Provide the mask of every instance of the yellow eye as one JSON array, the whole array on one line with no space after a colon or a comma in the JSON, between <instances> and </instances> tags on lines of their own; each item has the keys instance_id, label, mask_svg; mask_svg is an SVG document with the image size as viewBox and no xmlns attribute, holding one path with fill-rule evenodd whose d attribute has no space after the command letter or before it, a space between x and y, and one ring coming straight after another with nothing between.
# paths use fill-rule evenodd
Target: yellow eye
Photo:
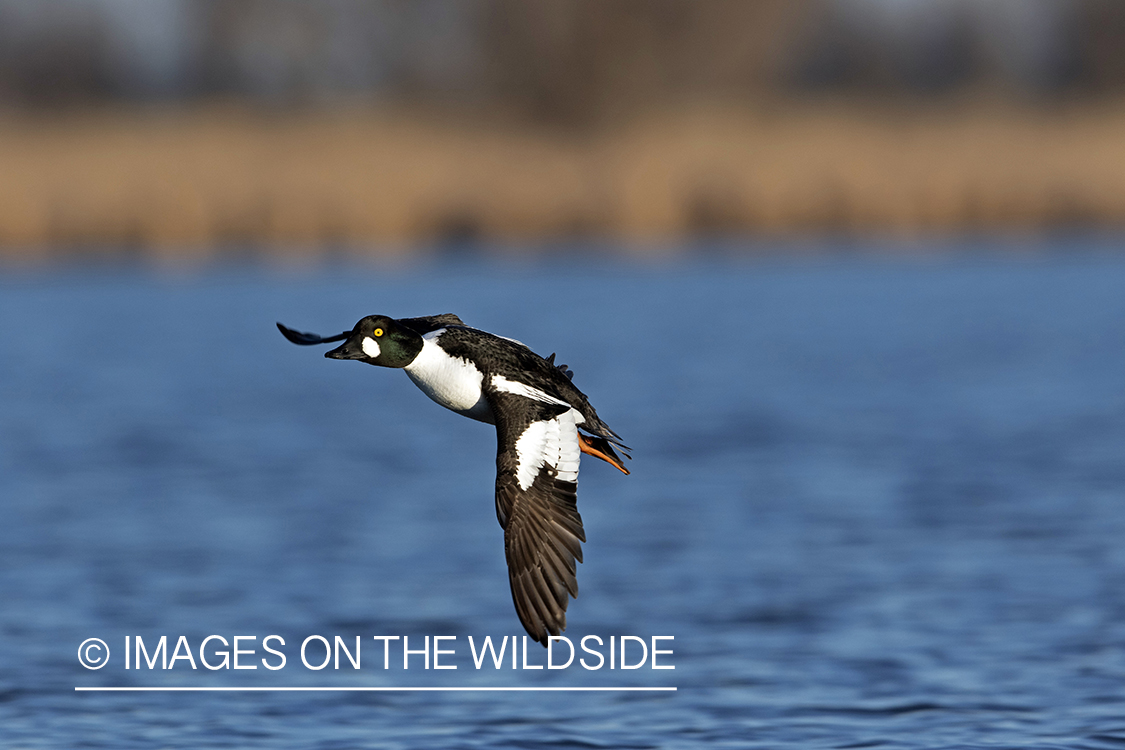
<instances>
[{"instance_id":1,"label":"yellow eye","mask_svg":"<svg viewBox=\"0 0 1125 750\"><path fill-rule=\"evenodd\" d=\"M382 336L384 332L382 328L376 328L373 332L374 336L378 337Z\"/></svg>"}]
</instances>

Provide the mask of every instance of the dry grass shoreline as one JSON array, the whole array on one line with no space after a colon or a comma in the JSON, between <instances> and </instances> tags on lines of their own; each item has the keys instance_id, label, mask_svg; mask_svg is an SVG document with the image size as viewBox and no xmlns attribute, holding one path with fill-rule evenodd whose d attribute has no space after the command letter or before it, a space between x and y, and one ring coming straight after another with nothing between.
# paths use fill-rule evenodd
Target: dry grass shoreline
<instances>
[{"instance_id":1,"label":"dry grass shoreline","mask_svg":"<svg viewBox=\"0 0 1125 750\"><path fill-rule=\"evenodd\" d=\"M626 124L580 133L406 111L350 110L271 114L221 105L194 108L74 112L62 117L0 116L0 254L37 254L52 246L126 245L157 254L194 252L226 243L257 243L310 249L338 242L400 248L442 237L480 237L514 241L580 236L649 240L701 233L778 232L797 230L887 231L905 234L1024 227L1125 226L1125 105L1072 107L1047 112L969 103L938 109L878 108L825 104L754 110L703 107L639 117Z\"/></svg>"}]
</instances>

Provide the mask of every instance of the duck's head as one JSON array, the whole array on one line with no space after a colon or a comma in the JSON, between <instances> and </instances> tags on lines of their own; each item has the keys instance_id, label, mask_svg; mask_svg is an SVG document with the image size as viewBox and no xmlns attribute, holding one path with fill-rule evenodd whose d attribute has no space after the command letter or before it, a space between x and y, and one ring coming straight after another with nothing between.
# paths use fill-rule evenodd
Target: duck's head
<instances>
[{"instance_id":1,"label":"duck's head","mask_svg":"<svg viewBox=\"0 0 1125 750\"><path fill-rule=\"evenodd\" d=\"M423 347L423 339L417 332L386 316L366 316L355 325L350 335L341 346L326 353L325 357L333 359L354 359L373 365L394 368L404 368L412 362Z\"/></svg>"}]
</instances>

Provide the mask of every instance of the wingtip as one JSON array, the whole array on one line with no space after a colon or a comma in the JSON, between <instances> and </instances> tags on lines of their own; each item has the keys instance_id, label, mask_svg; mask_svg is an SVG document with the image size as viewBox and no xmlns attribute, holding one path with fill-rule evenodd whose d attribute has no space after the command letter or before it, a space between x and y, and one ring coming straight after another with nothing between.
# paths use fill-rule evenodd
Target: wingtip
<instances>
[{"instance_id":1,"label":"wingtip","mask_svg":"<svg viewBox=\"0 0 1125 750\"><path fill-rule=\"evenodd\" d=\"M296 344L302 344L302 338L300 333L286 326L280 322L276 322L276 325L280 333L290 342Z\"/></svg>"}]
</instances>

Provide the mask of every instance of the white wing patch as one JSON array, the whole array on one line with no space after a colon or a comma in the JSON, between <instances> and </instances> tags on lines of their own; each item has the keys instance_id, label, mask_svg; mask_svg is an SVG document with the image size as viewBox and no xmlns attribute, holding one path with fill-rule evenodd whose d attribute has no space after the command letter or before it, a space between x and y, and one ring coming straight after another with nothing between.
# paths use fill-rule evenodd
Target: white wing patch
<instances>
[{"instance_id":1,"label":"white wing patch","mask_svg":"<svg viewBox=\"0 0 1125 750\"><path fill-rule=\"evenodd\" d=\"M576 482L578 477L580 452L577 425L585 419L576 410L571 409L552 420L532 422L518 439L515 446L517 457L517 480L522 490L529 489L545 464L557 472L557 478L563 481Z\"/></svg>"},{"instance_id":2,"label":"white wing patch","mask_svg":"<svg viewBox=\"0 0 1125 750\"><path fill-rule=\"evenodd\" d=\"M526 384L510 380L500 375L493 375L491 379L492 386L499 391L521 396L540 402L554 405L569 406L569 404L542 391Z\"/></svg>"}]
</instances>

